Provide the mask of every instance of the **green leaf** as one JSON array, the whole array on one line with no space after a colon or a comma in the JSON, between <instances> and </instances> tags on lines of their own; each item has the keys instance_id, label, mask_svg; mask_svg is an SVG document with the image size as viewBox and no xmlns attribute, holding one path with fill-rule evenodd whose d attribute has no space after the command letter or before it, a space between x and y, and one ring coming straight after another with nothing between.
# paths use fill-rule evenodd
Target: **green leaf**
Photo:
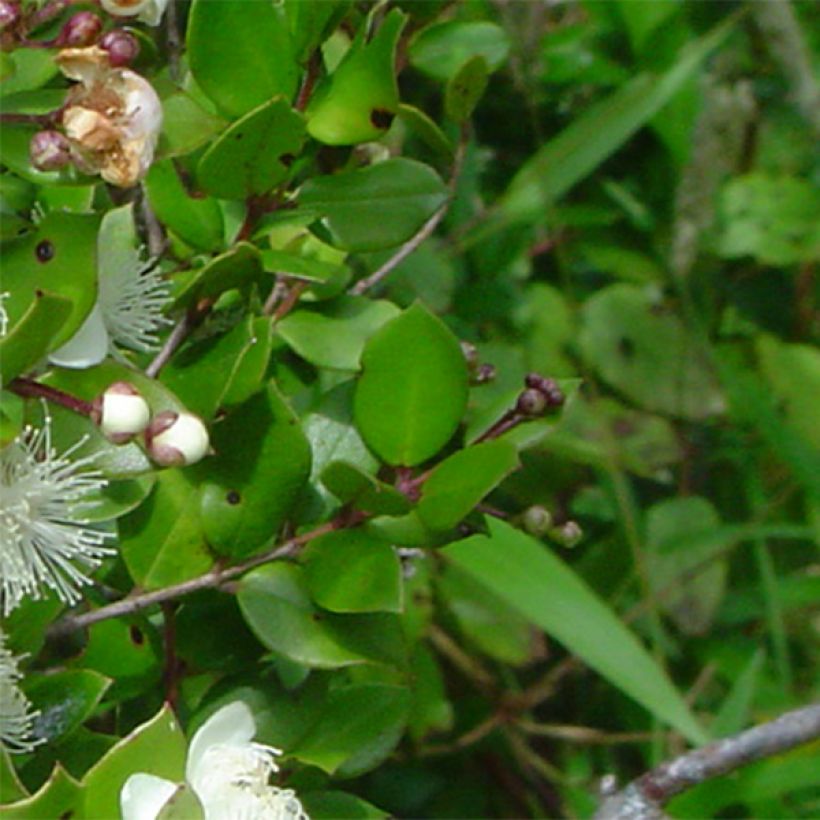
<instances>
[{"instance_id":1,"label":"green leaf","mask_svg":"<svg viewBox=\"0 0 820 820\"><path fill-rule=\"evenodd\" d=\"M152 719L140 725L121 740L96 764L87 772L82 781L85 791L85 818L112 818L120 816L120 792L125 782L132 774L143 772L176 782L184 781L185 771L186 743L170 706L166 703Z\"/></svg>"},{"instance_id":2,"label":"green leaf","mask_svg":"<svg viewBox=\"0 0 820 820\"><path fill-rule=\"evenodd\" d=\"M97 230L100 219L95 215L53 212L46 215L32 231L19 239L3 244L3 289L10 294L3 302L11 331L38 299L37 292L42 291L69 301L72 307L70 312L52 338L49 346L53 349L63 344L78 330L95 303L97 294Z\"/></svg>"},{"instance_id":3,"label":"green leaf","mask_svg":"<svg viewBox=\"0 0 820 820\"><path fill-rule=\"evenodd\" d=\"M760 684L761 674L766 656L764 649L760 646L750 656L747 662L735 678L730 691L724 699L710 727L710 731L715 738L726 737L740 732L748 723L755 695Z\"/></svg>"},{"instance_id":4,"label":"green leaf","mask_svg":"<svg viewBox=\"0 0 820 820\"><path fill-rule=\"evenodd\" d=\"M325 283L338 276L345 270L344 266L316 258L312 258L281 250L262 250L261 255L264 269L269 272L308 282Z\"/></svg>"},{"instance_id":5,"label":"green leaf","mask_svg":"<svg viewBox=\"0 0 820 820\"><path fill-rule=\"evenodd\" d=\"M287 21L282 10L271 3L260 2L249 4L236 0L215 3L210 0L194 0L190 12L187 33L187 54L194 77L201 88L228 116L237 117L279 95L290 98L296 90L298 79L298 67L292 55Z\"/></svg>"},{"instance_id":6,"label":"green leaf","mask_svg":"<svg viewBox=\"0 0 820 820\"><path fill-rule=\"evenodd\" d=\"M263 545L278 532L297 500L310 472L310 447L294 415L272 385L251 398L214 426L210 440L217 454L198 468L198 475L202 483L198 506L205 535L211 546L222 555L245 556Z\"/></svg>"},{"instance_id":7,"label":"green leaf","mask_svg":"<svg viewBox=\"0 0 820 820\"><path fill-rule=\"evenodd\" d=\"M560 642L608 680L660 719L677 729L689 739L698 743L705 741L706 736L682 698L663 671L617 616L586 584L583 580L539 542L499 520L488 519L489 536L477 535L446 547L439 552Z\"/></svg>"},{"instance_id":8,"label":"green leaf","mask_svg":"<svg viewBox=\"0 0 820 820\"><path fill-rule=\"evenodd\" d=\"M394 548L388 543L359 530L350 529L329 533L312 541L304 553L305 579L313 600L320 606L332 612L399 612L403 609L400 562Z\"/></svg>"},{"instance_id":9,"label":"green leaf","mask_svg":"<svg viewBox=\"0 0 820 820\"><path fill-rule=\"evenodd\" d=\"M411 466L421 463L437 453L453 435L466 408L467 394L467 371L465 359L457 340L445 325L417 303L380 329L366 345L362 359L363 373L357 385L354 404L354 413L357 425L368 445L389 464Z\"/></svg>"},{"instance_id":10,"label":"green leaf","mask_svg":"<svg viewBox=\"0 0 820 820\"><path fill-rule=\"evenodd\" d=\"M316 366L342 370L359 370L360 358L366 342L380 328L400 312L398 308L390 302L353 296L344 296L316 308L306 308L291 312L276 324L276 329L280 336L302 357Z\"/></svg>"},{"instance_id":11,"label":"green leaf","mask_svg":"<svg viewBox=\"0 0 820 820\"><path fill-rule=\"evenodd\" d=\"M516 220L536 218L576 184L587 176L657 114L698 70L705 59L728 36L736 21L731 17L704 36L687 44L672 67L662 74L656 75L645 73L635 77L605 99L591 107L556 137L548 142L519 169L500 202L505 217Z\"/></svg>"},{"instance_id":12,"label":"green leaf","mask_svg":"<svg viewBox=\"0 0 820 820\"><path fill-rule=\"evenodd\" d=\"M11 760L11 755L4 746L0 748L0 793L4 804L11 804L26 798L30 795L19 779ZM4 807L0 806L0 816L2 816L3 808Z\"/></svg>"},{"instance_id":13,"label":"green leaf","mask_svg":"<svg viewBox=\"0 0 820 820\"><path fill-rule=\"evenodd\" d=\"M374 768L390 754L400 739L406 723L410 706L410 692L404 687L375 684L362 684L337 687L329 692L322 714L315 727L291 752L292 756L306 763L317 766L329 774L337 774L341 777L352 777Z\"/></svg>"},{"instance_id":14,"label":"green leaf","mask_svg":"<svg viewBox=\"0 0 820 820\"><path fill-rule=\"evenodd\" d=\"M451 164L454 156L454 148L452 143L438 124L426 113L413 105L403 103L398 106L398 117L409 130L413 134L435 152L441 160Z\"/></svg>"},{"instance_id":15,"label":"green leaf","mask_svg":"<svg viewBox=\"0 0 820 820\"><path fill-rule=\"evenodd\" d=\"M35 794L18 802L0 806L0 817L6 817L10 820L43 820L43 818L60 818L73 816L83 804L83 795L79 784L57 763L48 779Z\"/></svg>"},{"instance_id":16,"label":"green leaf","mask_svg":"<svg viewBox=\"0 0 820 820\"><path fill-rule=\"evenodd\" d=\"M32 732L33 737L45 739L50 743L60 740L74 731L86 720L90 717L111 683L110 679L92 670L69 670L47 675L30 674L26 679L24 691L34 707L39 713L33 725Z\"/></svg>"},{"instance_id":17,"label":"green leaf","mask_svg":"<svg viewBox=\"0 0 820 820\"><path fill-rule=\"evenodd\" d=\"M434 530L446 530L452 528L463 518L519 464L517 450L513 445L505 441L490 441L460 450L437 466L424 484L418 512L425 524Z\"/></svg>"},{"instance_id":18,"label":"green leaf","mask_svg":"<svg viewBox=\"0 0 820 820\"><path fill-rule=\"evenodd\" d=\"M197 178L207 192L224 199L243 199L268 192L288 177L292 163L301 152L305 137L303 117L293 110L285 99L278 97L249 112L224 132L208 149L200 160L197 169Z\"/></svg>"},{"instance_id":19,"label":"green leaf","mask_svg":"<svg viewBox=\"0 0 820 820\"><path fill-rule=\"evenodd\" d=\"M319 3L306 3L301 0L285 0L285 10L289 21L294 53L300 63L306 62L310 55L329 35L341 21L349 10L352 0L329 0Z\"/></svg>"},{"instance_id":20,"label":"green leaf","mask_svg":"<svg viewBox=\"0 0 820 820\"><path fill-rule=\"evenodd\" d=\"M14 94L40 88L56 75L59 70L54 59L55 52L50 49L24 48L17 48L11 56L14 62L14 75L4 79L0 88L0 97L7 98Z\"/></svg>"},{"instance_id":21,"label":"green leaf","mask_svg":"<svg viewBox=\"0 0 820 820\"><path fill-rule=\"evenodd\" d=\"M356 509L371 513L387 515L400 515L409 511L412 505L406 496L390 485L380 481L365 470L355 465L336 460L330 463L321 473L321 482L343 503L353 505Z\"/></svg>"},{"instance_id":22,"label":"green leaf","mask_svg":"<svg viewBox=\"0 0 820 820\"><path fill-rule=\"evenodd\" d=\"M224 245L224 230L222 210L214 199L206 197L193 197L188 194L171 160L164 160L153 164L145 180L145 184L151 206L160 222L197 250L213 252L220 250Z\"/></svg>"},{"instance_id":23,"label":"green leaf","mask_svg":"<svg viewBox=\"0 0 820 820\"><path fill-rule=\"evenodd\" d=\"M208 421L219 409L241 403L249 398L262 386L272 347L273 333L269 319L248 316L224 335L213 337L190 345L177 354L162 371L161 381L183 399L190 410Z\"/></svg>"},{"instance_id":24,"label":"green leaf","mask_svg":"<svg viewBox=\"0 0 820 820\"><path fill-rule=\"evenodd\" d=\"M335 791L317 791L300 794L300 800L307 815L315 820L387 820L390 814L376 807L357 796L343 792ZM307 5L302 2L297 5Z\"/></svg>"},{"instance_id":25,"label":"green leaf","mask_svg":"<svg viewBox=\"0 0 820 820\"><path fill-rule=\"evenodd\" d=\"M434 732L447 732L452 729L454 721L454 712L453 705L447 697L444 676L433 654L423 643L418 643L411 658L410 674L413 685L411 690L412 702L408 725L408 733L416 743Z\"/></svg>"},{"instance_id":26,"label":"green leaf","mask_svg":"<svg viewBox=\"0 0 820 820\"><path fill-rule=\"evenodd\" d=\"M397 111L399 96L395 75L396 47L407 17L401 10L394 8L388 13L375 33L369 39L365 37L367 26L361 27L354 41L334 71L315 91L306 109L308 133L315 139L329 145L340 146L376 140L387 131Z\"/></svg>"},{"instance_id":27,"label":"green leaf","mask_svg":"<svg viewBox=\"0 0 820 820\"><path fill-rule=\"evenodd\" d=\"M724 402L712 371L679 318L668 308L654 299L650 290L627 284L615 284L600 290L587 300L582 311L583 325L579 340L583 355L605 380L647 409L690 419L702 419L723 411Z\"/></svg>"},{"instance_id":28,"label":"green leaf","mask_svg":"<svg viewBox=\"0 0 820 820\"><path fill-rule=\"evenodd\" d=\"M405 158L393 158L365 168L309 179L302 188L299 197L300 205L317 213L330 233L336 245L349 251L372 251L396 246L410 239L447 199L447 188L438 175L430 166Z\"/></svg>"},{"instance_id":29,"label":"green leaf","mask_svg":"<svg viewBox=\"0 0 820 820\"><path fill-rule=\"evenodd\" d=\"M339 614L319 610L311 601L302 567L279 562L267 565L244 576L239 584L238 601L248 625L264 645L298 663L314 668L330 669L366 663L401 663L404 650L399 622L393 613Z\"/></svg>"},{"instance_id":30,"label":"green leaf","mask_svg":"<svg viewBox=\"0 0 820 820\"><path fill-rule=\"evenodd\" d=\"M214 562L207 548L198 511L198 488L182 470L173 469L159 473L152 493L142 505L119 520L120 552L131 576L137 584L149 590L182 582L208 571Z\"/></svg>"},{"instance_id":31,"label":"green leaf","mask_svg":"<svg viewBox=\"0 0 820 820\"><path fill-rule=\"evenodd\" d=\"M162 100L163 112L163 126L157 155L161 159L189 154L207 142L228 125L225 119L207 111L190 95L183 91L177 91Z\"/></svg>"},{"instance_id":32,"label":"green leaf","mask_svg":"<svg viewBox=\"0 0 820 820\"><path fill-rule=\"evenodd\" d=\"M477 55L464 64L454 76L448 81L445 91L445 111L448 117L458 123L468 120L486 90L489 77L489 66L483 56Z\"/></svg>"},{"instance_id":33,"label":"green leaf","mask_svg":"<svg viewBox=\"0 0 820 820\"><path fill-rule=\"evenodd\" d=\"M244 287L262 274L261 258L258 249L248 242L242 241L232 246L228 251L213 258L203 266L176 297L174 307L187 307L196 303L203 298L214 299L221 294L230 290Z\"/></svg>"},{"instance_id":34,"label":"green leaf","mask_svg":"<svg viewBox=\"0 0 820 820\"><path fill-rule=\"evenodd\" d=\"M0 361L2 361L2 380L6 383L32 368L51 350L58 346L53 343L72 311L72 303L69 299L41 290L37 290L29 306L7 333L0 338Z\"/></svg>"},{"instance_id":35,"label":"green leaf","mask_svg":"<svg viewBox=\"0 0 820 820\"><path fill-rule=\"evenodd\" d=\"M418 32L411 41L408 54L412 65L439 80L450 80L469 62L479 57L484 60L489 70L494 71L500 67L507 58L511 45L508 35L498 24L484 21L449 21L434 24Z\"/></svg>"},{"instance_id":36,"label":"green leaf","mask_svg":"<svg viewBox=\"0 0 820 820\"><path fill-rule=\"evenodd\" d=\"M643 53L646 49L647 44L652 45L652 34L672 17L681 10L683 4L678 0L654 0L656 2L636 3L631 0L617 0L617 11L623 19L631 42L633 51L637 54Z\"/></svg>"}]
</instances>

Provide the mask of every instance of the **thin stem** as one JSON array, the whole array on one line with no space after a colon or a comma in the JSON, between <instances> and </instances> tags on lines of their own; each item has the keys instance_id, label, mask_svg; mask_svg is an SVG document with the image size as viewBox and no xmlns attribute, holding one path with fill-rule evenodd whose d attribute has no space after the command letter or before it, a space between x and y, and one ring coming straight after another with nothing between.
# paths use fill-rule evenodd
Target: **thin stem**
<instances>
[{"instance_id":1,"label":"thin stem","mask_svg":"<svg viewBox=\"0 0 820 820\"><path fill-rule=\"evenodd\" d=\"M54 126L58 122L63 109L60 109L42 114L34 114L7 112L0 113L0 124L27 124L34 125L46 128Z\"/></svg>"},{"instance_id":2,"label":"thin stem","mask_svg":"<svg viewBox=\"0 0 820 820\"><path fill-rule=\"evenodd\" d=\"M306 68L306 72L295 102L294 107L297 111L304 111L310 99L317 79L322 66L322 56L320 50L315 50L309 59Z\"/></svg>"},{"instance_id":3,"label":"thin stem","mask_svg":"<svg viewBox=\"0 0 820 820\"><path fill-rule=\"evenodd\" d=\"M640 777L619 792L605 799L595 816L596 820L645 820L662 817L662 808L673 797L715 777L727 774L752 762L777 755L820 738L820 703L790 711L773 720L728 738L722 739L663 763Z\"/></svg>"},{"instance_id":4,"label":"thin stem","mask_svg":"<svg viewBox=\"0 0 820 820\"><path fill-rule=\"evenodd\" d=\"M584 745L616 745L626 743L644 743L652 740L652 733L643 732L609 733L590 727L561 724L541 724L533 721L523 720L517 720L516 725L519 729L531 735L551 738Z\"/></svg>"},{"instance_id":5,"label":"thin stem","mask_svg":"<svg viewBox=\"0 0 820 820\"><path fill-rule=\"evenodd\" d=\"M496 687L494 678L479 662L459 647L457 643L438 626L433 623L429 630L428 636L434 647L468 678L472 681L479 690L486 693L494 691Z\"/></svg>"},{"instance_id":6,"label":"thin stem","mask_svg":"<svg viewBox=\"0 0 820 820\"><path fill-rule=\"evenodd\" d=\"M5 386L11 391L24 398L41 398L53 403L60 405L81 415L90 417L94 409L92 404L75 396L66 393L58 389L24 377L16 377Z\"/></svg>"},{"instance_id":7,"label":"thin stem","mask_svg":"<svg viewBox=\"0 0 820 820\"><path fill-rule=\"evenodd\" d=\"M219 589L229 581L260 565L296 555L304 545L321 535L343 528L356 526L366 518L364 513L340 516L308 532L290 539L261 554L254 556L239 564L227 567L217 566L202 575L177 584L150 592L134 593L125 598L95 610L74 616L68 616L54 623L48 632L49 638L57 638L108 619L135 614L149 607L179 598L204 589Z\"/></svg>"},{"instance_id":8,"label":"thin stem","mask_svg":"<svg viewBox=\"0 0 820 820\"><path fill-rule=\"evenodd\" d=\"M300 296L304 290L308 287L308 283L303 281L298 281L293 283L282 300L273 311L272 316L272 322L275 323L289 313L297 303Z\"/></svg>"},{"instance_id":9,"label":"thin stem","mask_svg":"<svg viewBox=\"0 0 820 820\"><path fill-rule=\"evenodd\" d=\"M202 304L186 312L166 339L162 347L145 371L147 376L155 378L185 340L190 333L202 320L212 305L213 300L203 300Z\"/></svg>"}]
</instances>

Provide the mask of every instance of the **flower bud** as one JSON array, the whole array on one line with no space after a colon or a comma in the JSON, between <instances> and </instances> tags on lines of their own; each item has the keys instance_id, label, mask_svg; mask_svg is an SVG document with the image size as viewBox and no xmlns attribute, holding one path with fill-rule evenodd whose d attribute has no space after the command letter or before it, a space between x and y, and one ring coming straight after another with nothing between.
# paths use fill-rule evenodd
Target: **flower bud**
<instances>
[{"instance_id":1,"label":"flower bud","mask_svg":"<svg viewBox=\"0 0 820 820\"><path fill-rule=\"evenodd\" d=\"M547 406L547 400L540 390L528 388L519 395L516 405L516 411L525 416L532 417L542 416Z\"/></svg>"},{"instance_id":2,"label":"flower bud","mask_svg":"<svg viewBox=\"0 0 820 820\"><path fill-rule=\"evenodd\" d=\"M3 30L14 25L20 18L21 12L19 3L8 0L0 0L0 30Z\"/></svg>"},{"instance_id":3,"label":"flower bud","mask_svg":"<svg viewBox=\"0 0 820 820\"><path fill-rule=\"evenodd\" d=\"M492 381L496 378L496 369L494 365L490 363L484 363L480 364L470 380L472 385L479 385L486 384Z\"/></svg>"},{"instance_id":4,"label":"flower bud","mask_svg":"<svg viewBox=\"0 0 820 820\"><path fill-rule=\"evenodd\" d=\"M563 392L554 379L546 378L537 373L530 373L525 378L525 383L528 388L535 389L541 392L547 401L549 407L556 408L562 406L565 400Z\"/></svg>"},{"instance_id":5,"label":"flower bud","mask_svg":"<svg viewBox=\"0 0 820 820\"><path fill-rule=\"evenodd\" d=\"M82 11L72 16L66 23L60 33L55 44L60 47L84 47L92 45L98 38L103 26L101 19L91 11Z\"/></svg>"},{"instance_id":6,"label":"flower bud","mask_svg":"<svg viewBox=\"0 0 820 820\"><path fill-rule=\"evenodd\" d=\"M577 522L573 520L569 520L560 526L553 529L550 533L551 537L562 546L566 548L573 548L580 542L583 537L583 531Z\"/></svg>"},{"instance_id":7,"label":"flower bud","mask_svg":"<svg viewBox=\"0 0 820 820\"><path fill-rule=\"evenodd\" d=\"M109 62L112 67L121 67L129 64L139 55L140 45L136 38L128 32L118 29L114 29L103 36L98 45L107 52Z\"/></svg>"},{"instance_id":8,"label":"flower bud","mask_svg":"<svg viewBox=\"0 0 820 820\"><path fill-rule=\"evenodd\" d=\"M208 453L210 446L207 429L199 417L189 413L178 413L174 411L163 411L154 417L144 433L146 447L151 458L160 466L185 466L198 462Z\"/></svg>"},{"instance_id":9,"label":"flower bud","mask_svg":"<svg viewBox=\"0 0 820 820\"><path fill-rule=\"evenodd\" d=\"M114 444L124 444L147 428L150 418L150 409L146 401L138 390L128 382L120 381L112 384L93 402L92 418L99 427L104 436Z\"/></svg>"},{"instance_id":10,"label":"flower bud","mask_svg":"<svg viewBox=\"0 0 820 820\"><path fill-rule=\"evenodd\" d=\"M61 169L72 161L70 143L67 137L59 131L53 130L44 130L36 133L32 138L29 145L30 160L33 166L42 171L53 171Z\"/></svg>"},{"instance_id":11,"label":"flower bud","mask_svg":"<svg viewBox=\"0 0 820 820\"><path fill-rule=\"evenodd\" d=\"M529 533L536 536L541 536L547 533L553 525L553 516L546 508L540 505L533 505L523 512L522 523L525 530Z\"/></svg>"}]
</instances>

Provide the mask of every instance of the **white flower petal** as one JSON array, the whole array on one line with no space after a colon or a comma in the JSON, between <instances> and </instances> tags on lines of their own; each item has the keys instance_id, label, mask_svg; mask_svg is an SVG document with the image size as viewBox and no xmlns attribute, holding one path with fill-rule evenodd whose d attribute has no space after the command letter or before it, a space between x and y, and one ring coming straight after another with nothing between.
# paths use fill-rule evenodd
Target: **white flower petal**
<instances>
[{"instance_id":1,"label":"white flower petal","mask_svg":"<svg viewBox=\"0 0 820 820\"><path fill-rule=\"evenodd\" d=\"M109 337L99 303L97 303L76 333L63 346L49 354L49 360L53 363L63 367L72 368L86 368L101 363L106 356L109 348Z\"/></svg>"},{"instance_id":2,"label":"white flower petal","mask_svg":"<svg viewBox=\"0 0 820 820\"><path fill-rule=\"evenodd\" d=\"M250 709L241 701L236 701L217 710L197 731L190 742L186 767L186 778L197 791L195 783L208 773L202 769L202 764L209 747L219 745L238 746L250 743L256 731L255 723Z\"/></svg>"},{"instance_id":3,"label":"white flower petal","mask_svg":"<svg viewBox=\"0 0 820 820\"><path fill-rule=\"evenodd\" d=\"M146 773L138 773L130 776L122 788L120 795L121 820L154 820L168 801L172 798L179 788L177 784L165 779Z\"/></svg>"},{"instance_id":4,"label":"white flower petal","mask_svg":"<svg viewBox=\"0 0 820 820\"><path fill-rule=\"evenodd\" d=\"M14 657L5 647L5 634L0 630L0 749L5 749L10 752L19 753L29 752L44 740L30 740L33 721L39 713L30 711L30 703L18 686L21 675L17 666L18 658Z\"/></svg>"}]
</instances>

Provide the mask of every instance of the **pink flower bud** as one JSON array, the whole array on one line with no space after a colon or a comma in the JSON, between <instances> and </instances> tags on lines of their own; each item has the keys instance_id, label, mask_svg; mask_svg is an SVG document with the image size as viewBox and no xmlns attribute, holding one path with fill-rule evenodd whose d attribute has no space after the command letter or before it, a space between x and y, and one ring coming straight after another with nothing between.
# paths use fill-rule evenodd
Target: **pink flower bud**
<instances>
[{"instance_id":1,"label":"pink flower bud","mask_svg":"<svg viewBox=\"0 0 820 820\"><path fill-rule=\"evenodd\" d=\"M29 149L30 159L33 166L42 171L53 171L61 169L71 162L71 150L70 143L66 136L57 130L43 130L35 134L30 141Z\"/></svg>"},{"instance_id":2,"label":"pink flower bud","mask_svg":"<svg viewBox=\"0 0 820 820\"><path fill-rule=\"evenodd\" d=\"M19 3L8 0L0 0L0 30L3 30L14 25L20 19L21 13Z\"/></svg>"},{"instance_id":3,"label":"pink flower bud","mask_svg":"<svg viewBox=\"0 0 820 820\"><path fill-rule=\"evenodd\" d=\"M56 44L61 47L85 47L93 44L98 38L103 26L101 19L91 11L82 11L72 16L64 26L57 39Z\"/></svg>"},{"instance_id":4,"label":"pink flower bud","mask_svg":"<svg viewBox=\"0 0 820 820\"><path fill-rule=\"evenodd\" d=\"M198 462L210 451L210 445L207 429L199 417L189 413L178 413L174 411L163 411L154 417L144 433L146 447L151 458L160 466L185 466Z\"/></svg>"},{"instance_id":5,"label":"pink flower bud","mask_svg":"<svg viewBox=\"0 0 820 820\"><path fill-rule=\"evenodd\" d=\"M93 402L92 418L99 426L102 433L111 443L120 444L128 442L136 435L144 431L148 425L150 418L150 408L140 392L131 383L120 381L112 384Z\"/></svg>"},{"instance_id":6,"label":"pink flower bud","mask_svg":"<svg viewBox=\"0 0 820 820\"><path fill-rule=\"evenodd\" d=\"M138 56L140 49L139 43L135 37L127 32L119 29L115 29L106 33L101 39L99 44L108 54L109 63L113 67L121 67L129 64Z\"/></svg>"}]
</instances>

